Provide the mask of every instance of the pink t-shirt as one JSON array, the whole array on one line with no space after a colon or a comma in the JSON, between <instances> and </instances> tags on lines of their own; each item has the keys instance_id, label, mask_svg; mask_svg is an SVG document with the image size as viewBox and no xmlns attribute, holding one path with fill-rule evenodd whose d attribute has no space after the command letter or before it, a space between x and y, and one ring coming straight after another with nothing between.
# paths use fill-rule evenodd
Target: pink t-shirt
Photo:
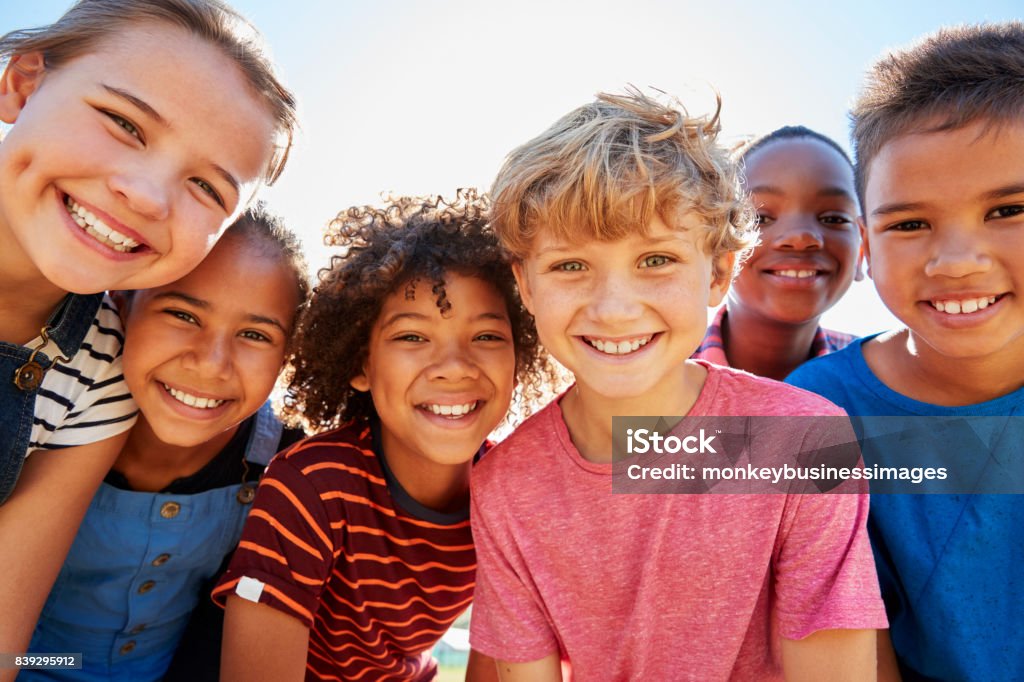
<instances>
[{"instance_id":1,"label":"pink t-shirt","mask_svg":"<svg viewBox=\"0 0 1024 682\"><path fill-rule=\"evenodd\" d=\"M472 478L472 525L479 565L470 639L473 648L503 661L528 662L557 652L570 662L575 680L650 680L781 679L779 636L797 640L823 628L873 629L887 627L865 526L869 506L867 494L757 495L702 494L627 495L611 493L611 465L587 462L573 446L557 400L522 425L475 467ZM771 416L844 415L841 409L811 393L734 370L707 365L707 381L690 415Z\"/></svg>"}]
</instances>

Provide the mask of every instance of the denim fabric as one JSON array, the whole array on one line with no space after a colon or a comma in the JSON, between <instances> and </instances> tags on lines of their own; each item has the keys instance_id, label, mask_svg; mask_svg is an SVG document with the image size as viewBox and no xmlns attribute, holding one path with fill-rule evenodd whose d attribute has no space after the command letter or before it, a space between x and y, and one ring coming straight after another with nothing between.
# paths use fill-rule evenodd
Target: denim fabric
<instances>
[{"instance_id":1,"label":"denim fabric","mask_svg":"<svg viewBox=\"0 0 1024 682\"><path fill-rule=\"evenodd\" d=\"M218 571L225 556L236 546L253 499L239 496L239 483L191 495L142 492L119 489L103 483L94 498L44 608L28 650L35 653L82 652L84 665L80 670L23 671L17 679L29 682L41 680L146 682L160 680L167 669L191 615L201 597L200 588ZM246 445L245 460L264 466L277 451L283 429L267 403L252 419L256 420Z\"/></svg>"},{"instance_id":2,"label":"denim fabric","mask_svg":"<svg viewBox=\"0 0 1024 682\"><path fill-rule=\"evenodd\" d=\"M15 374L30 358L33 350L29 347L0 342L0 505L10 496L21 472L31 434L36 398L39 392L39 385L25 391L15 383ZM83 295L68 294L47 321L48 333L51 340L56 343L64 357L72 357L80 348L101 305L103 294ZM36 354L34 360L47 370L52 366L53 360L42 352Z\"/></svg>"}]
</instances>

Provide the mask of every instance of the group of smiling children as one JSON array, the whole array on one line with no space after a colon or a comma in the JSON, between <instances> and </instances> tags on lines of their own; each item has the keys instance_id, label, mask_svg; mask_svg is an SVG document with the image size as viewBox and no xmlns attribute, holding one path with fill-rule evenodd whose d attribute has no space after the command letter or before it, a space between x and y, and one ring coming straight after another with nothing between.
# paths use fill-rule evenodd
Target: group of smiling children
<instances>
[{"instance_id":1,"label":"group of smiling children","mask_svg":"<svg viewBox=\"0 0 1024 682\"><path fill-rule=\"evenodd\" d=\"M488 197L466 189L451 197L393 197L384 206L348 208L329 225L326 241L341 248L312 291L296 239L252 195L284 168L295 122L294 98L277 79L252 27L218 0L81 0L54 24L1 37L0 119L10 125L0 144L0 365L0 547L0 652L82 653L81 669L24 669L18 679L431 680L438 672L429 650L473 601L470 680L1009 679L1024 677L1024 652L1011 632L1023 617L1024 507L1017 495L872 495L855 485L836 495L613 495L612 417L647 415L1013 417L1024 405L1024 312L1017 293L1024 267L1024 25L1014 22L944 31L877 64L852 112L855 165L831 139L800 126L782 128L730 155L717 141L718 123L634 92L599 96L509 154ZM860 340L819 327L819 319L861 274L862 259L883 301L906 327ZM797 419L792 441L827 450L842 434ZM988 444L1011 467L1024 434L1010 419ZM574 383L531 417L527 413L558 379L548 354L572 373ZM497 446L486 439L511 413L527 419ZM267 400L278 381L284 392L276 417ZM903 455L863 449L865 463ZM724 301L709 330L706 311Z\"/></svg>"}]
</instances>

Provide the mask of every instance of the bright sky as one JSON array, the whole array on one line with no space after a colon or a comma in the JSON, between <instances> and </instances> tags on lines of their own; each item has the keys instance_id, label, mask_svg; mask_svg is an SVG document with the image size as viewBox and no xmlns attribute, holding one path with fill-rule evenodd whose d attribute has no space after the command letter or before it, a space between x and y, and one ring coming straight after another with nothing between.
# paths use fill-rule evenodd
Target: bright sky
<instances>
[{"instance_id":1,"label":"bright sky","mask_svg":"<svg viewBox=\"0 0 1024 682\"><path fill-rule=\"evenodd\" d=\"M620 91L624 85L654 86L679 96L692 113L703 113L713 106L715 89L722 95L725 138L733 140L788 124L803 124L829 135L848 148L846 112L866 69L878 55L947 24L1020 18L1020 0L896 2L877 0L837 3L806 0L784 3L757 0L721 0L713 4L670 0L519 0L507 2L456 0L342 0L235 0L234 4L264 32L287 82L300 99L303 130L285 175L264 196L302 236L317 266L326 262L325 250L319 248L321 228L337 213L352 204L376 202L381 191L421 194L450 194L460 186L488 187L506 152L545 129L554 120L602 90ZM824 319L827 326L860 333L876 331L893 324L867 281L859 283ZM68 6L67 0L1 1L0 32L51 22Z\"/></svg>"}]
</instances>

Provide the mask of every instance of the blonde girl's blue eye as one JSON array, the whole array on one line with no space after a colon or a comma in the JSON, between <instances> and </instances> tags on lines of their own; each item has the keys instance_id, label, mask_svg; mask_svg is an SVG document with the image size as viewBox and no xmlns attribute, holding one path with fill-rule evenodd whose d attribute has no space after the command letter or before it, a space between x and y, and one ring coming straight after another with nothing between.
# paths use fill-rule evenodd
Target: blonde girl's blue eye
<instances>
[{"instance_id":1,"label":"blonde girl's blue eye","mask_svg":"<svg viewBox=\"0 0 1024 682\"><path fill-rule=\"evenodd\" d=\"M579 272L585 269L584 268L583 264L578 261L566 261L554 265L551 269L566 272Z\"/></svg>"},{"instance_id":2,"label":"blonde girl's blue eye","mask_svg":"<svg viewBox=\"0 0 1024 682\"><path fill-rule=\"evenodd\" d=\"M755 223L758 226L762 227L767 226L774 222L774 218L766 214L762 213L758 213L756 216Z\"/></svg>"},{"instance_id":3,"label":"blonde girl's blue eye","mask_svg":"<svg viewBox=\"0 0 1024 682\"><path fill-rule=\"evenodd\" d=\"M655 254L643 258L640 265L641 268L654 268L661 267L673 262L673 259L668 256L660 254Z\"/></svg>"},{"instance_id":4,"label":"blonde girl's blue eye","mask_svg":"<svg viewBox=\"0 0 1024 682\"><path fill-rule=\"evenodd\" d=\"M192 178L192 181L204 192L213 198L214 200L219 206L224 207L225 205L221 197L211 184L201 178Z\"/></svg>"}]
</instances>

